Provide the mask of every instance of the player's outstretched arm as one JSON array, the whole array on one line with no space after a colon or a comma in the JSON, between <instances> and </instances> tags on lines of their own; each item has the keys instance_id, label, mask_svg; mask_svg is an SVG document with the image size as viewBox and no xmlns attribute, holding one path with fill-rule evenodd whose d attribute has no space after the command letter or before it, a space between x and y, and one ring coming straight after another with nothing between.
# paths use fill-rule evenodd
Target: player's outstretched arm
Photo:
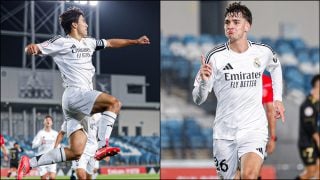
<instances>
[{"instance_id":1,"label":"player's outstretched arm","mask_svg":"<svg viewBox=\"0 0 320 180\"><path fill-rule=\"evenodd\" d=\"M32 44L27 45L25 49L25 52L29 55L37 55L41 54L41 52L38 46L37 45L32 43Z\"/></svg>"},{"instance_id":2,"label":"player's outstretched arm","mask_svg":"<svg viewBox=\"0 0 320 180\"><path fill-rule=\"evenodd\" d=\"M119 48L128 46L133 45L145 45L150 44L150 41L148 37L144 35L137 39L110 39L106 40L107 42L107 47L114 48Z\"/></svg>"}]
</instances>

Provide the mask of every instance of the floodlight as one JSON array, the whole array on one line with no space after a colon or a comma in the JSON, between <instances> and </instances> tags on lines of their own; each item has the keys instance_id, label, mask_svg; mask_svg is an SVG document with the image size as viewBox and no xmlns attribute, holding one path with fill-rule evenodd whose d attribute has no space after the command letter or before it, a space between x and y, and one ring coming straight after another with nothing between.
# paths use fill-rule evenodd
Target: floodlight
<instances>
[{"instance_id":1,"label":"floodlight","mask_svg":"<svg viewBox=\"0 0 320 180\"><path fill-rule=\"evenodd\" d=\"M89 5L96 6L98 3L98 1L89 1Z\"/></svg>"}]
</instances>

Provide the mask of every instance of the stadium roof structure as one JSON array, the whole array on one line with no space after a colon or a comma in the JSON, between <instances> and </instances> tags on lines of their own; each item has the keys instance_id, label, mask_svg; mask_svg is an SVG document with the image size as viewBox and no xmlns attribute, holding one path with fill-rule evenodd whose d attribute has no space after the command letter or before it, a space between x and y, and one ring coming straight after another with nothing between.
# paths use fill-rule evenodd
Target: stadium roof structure
<instances>
[{"instance_id":1,"label":"stadium roof structure","mask_svg":"<svg viewBox=\"0 0 320 180\"><path fill-rule=\"evenodd\" d=\"M80 4L75 1L1 1L1 36L4 37L6 36L22 38L21 49L22 68L30 68L34 71L40 64L48 69L56 69L56 66L52 59L44 61L47 57L28 57L24 51L24 48L27 44L32 42L37 43L51 38L56 35L65 34L62 28L59 24L59 15L69 7L74 6L78 6L85 12L89 27L88 31L97 38L99 38L99 31L100 27L99 20L99 6L96 6L97 2L89 2ZM96 74L100 74L100 54L98 51L95 57L97 68Z\"/></svg>"}]
</instances>

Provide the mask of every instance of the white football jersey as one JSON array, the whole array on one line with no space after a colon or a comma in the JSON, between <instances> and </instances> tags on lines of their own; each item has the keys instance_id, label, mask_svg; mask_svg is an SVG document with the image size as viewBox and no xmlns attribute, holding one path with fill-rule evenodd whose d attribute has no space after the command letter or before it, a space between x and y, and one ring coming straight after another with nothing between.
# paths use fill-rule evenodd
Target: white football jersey
<instances>
[{"instance_id":1,"label":"white football jersey","mask_svg":"<svg viewBox=\"0 0 320 180\"><path fill-rule=\"evenodd\" d=\"M42 54L51 56L57 65L61 73L61 76L63 80L63 86L66 87L71 86L78 87L86 89L93 89L93 85L92 80L95 72L95 68L92 63L92 56L95 50L102 49L106 47L107 41L103 39L98 40L91 38L83 38L79 41L75 39L68 35L64 37L59 35L49 40L39 44L37 44Z\"/></svg>"},{"instance_id":2,"label":"white football jersey","mask_svg":"<svg viewBox=\"0 0 320 180\"><path fill-rule=\"evenodd\" d=\"M94 156L96 151L98 148L97 134L98 132L99 118L100 120L101 115L100 113L96 113L89 118L85 120L88 126L87 133L87 142L85 147L84 154L86 154L90 156ZM66 122L65 120L61 126L61 131L66 132L67 132L67 121Z\"/></svg>"},{"instance_id":3,"label":"white football jersey","mask_svg":"<svg viewBox=\"0 0 320 180\"><path fill-rule=\"evenodd\" d=\"M48 132L43 129L41 130L40 130L34 138L32 142L32 148L38 148L38 152L37 155L43 154L46 153L54 148L55 141L57 137L58 133L58 132L52 129Z\"/></svg>"},{"instance_id":4,"label":"white football jersey","mask_svg":"<svg viewBox=\"0 0 320 180\"><path fill-rule=\"evenodd\" d=\"M218 46L209 52L206 57L206 63L210 63L212 67L212 75L208 82L208 89L209 93L213 87L217 100L216 116L213 124L214 138L217 139L221 139L234 140L242 130L260 130L264 133L268 133L267 126L268 124L263 106L261 101L262 97L262 75L265 69L270 71L273 83L274 99L282 101L282 73L280 63L271 48L265 45L248 41L249 46L248 50L242 53L236 53L229 48L228 43ZM199 86L201 78L199 71L194 83L194 86Z\"/></svg>"}]
</instances>

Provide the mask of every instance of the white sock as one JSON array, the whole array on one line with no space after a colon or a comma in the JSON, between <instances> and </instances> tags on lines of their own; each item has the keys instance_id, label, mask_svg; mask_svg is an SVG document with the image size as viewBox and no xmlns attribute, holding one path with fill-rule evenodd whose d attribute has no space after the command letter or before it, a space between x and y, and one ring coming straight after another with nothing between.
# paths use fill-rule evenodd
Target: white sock
<instances>
[{"instance_id":1,"label":"white sock","mask_svg":"<svg viewBox=\"0 0 320 180\"><path fill-rule=\"evenodd\" d=\"M98 133L98 147L100 148L106 145L106 139L109 139L113 128L114 123L117 117L117 116L114 112L108 111L104 111L106 112L103 112L99 122Z\"/></svg>"},{"instance_id":2,"label":"white sock","mask_svg":"<svg viewBox=\"0 0 320 180\"><path fill-rule=\"evenodd\" d=\"M63 162L66 161L66 157L65 152L63 147L59 148L56 148L44 154L34 157L30 159L30 167L34 168L42 165L54 164L59 162Z\"/></svg>"},{"instance_id":3,"label":"white sock","mask_svg":"<svg viewBox=\"0 0 320 180\"><path fill-rule=\"evenodd\" d=\"M92 179L93 180L95 180L97 178L98 174L98 172L94 173L93 172Z\"/></svg>"}]
</instances>

